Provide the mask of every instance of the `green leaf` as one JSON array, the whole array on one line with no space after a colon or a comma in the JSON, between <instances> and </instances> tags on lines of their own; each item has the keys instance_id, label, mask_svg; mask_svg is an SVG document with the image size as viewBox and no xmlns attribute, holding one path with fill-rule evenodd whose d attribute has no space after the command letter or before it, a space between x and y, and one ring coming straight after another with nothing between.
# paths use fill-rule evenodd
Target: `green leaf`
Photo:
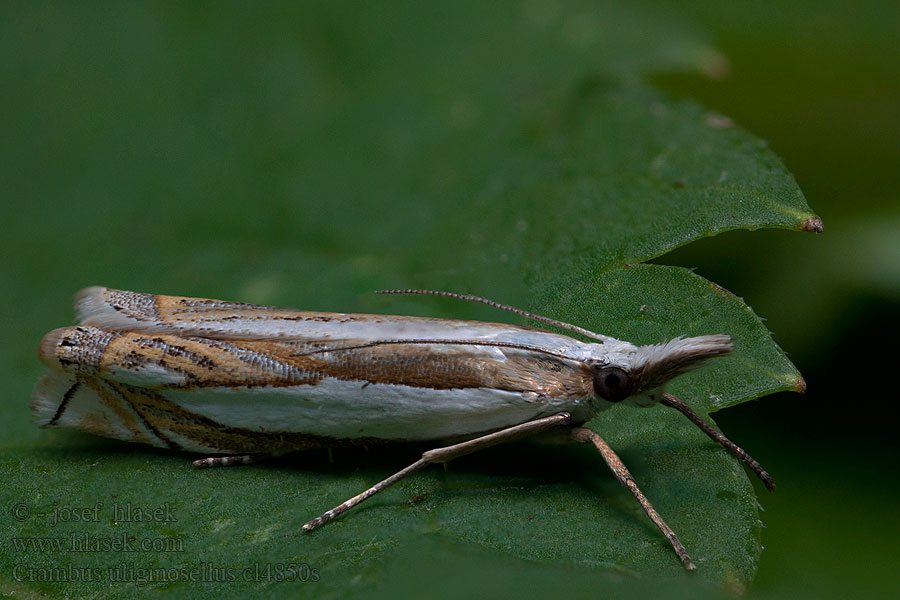
<instances>
[{"instance_id":1,"label":"green leaf","mask_svg":"<svg viewBox=\"0 0 900 600\"><path fill-rule=\"evenodd\" d=\"M16 205L4 209L7 296L1 301L8 339L1 368L8 382L0 454L3 506L28 515L3 521L0 590L78 596L138 595L145 586L188 594L191 577L202 582L193 591L238 597L310 591L318 596L410 585L409 563L432 585L458 580L448 564L485 574L499 569L526 574L520 582L566 579L566 587L588 588L661 578L686 586L747 586L761 555L756 498L743 468L672 410L613 408L590 423L612 444L700 566L688 580L669 545L588 447L523 444L490 450L413 476L308 537L299 534L299 525L414 460L423 448L336 452L332 464L321 451L248 468L193 471L187 457L65 432L42 432L28 424L27 394L40 369L31 352L42 332L67 323L69 294L89 284L349 312L360 310L499 320L509 317L481 306L422 298L380 298L363 292L384 287L424 287L476 293L641 344L702 333L729 333L737 352L675 381L670 388L703 414L778 390L803 388L801 378L751 310L737 297L684 269L642 263L695 239L739 228L805 228L814 217L790 175L761 141L693 103L668 97L642 83L642 73L671 69L711 70L722 60L695 31L673 17L610 4L528 2L342 6L326 3L245 15L238 8L218 9L214 17L185 9L129 6L108 10L28 9L2 24L1 40L26 40L2 69L18 85L1 107L20 118L6 124L1 170ZM175 520L117 521L112 507L128 505L172 513ZM150 544L150 549L71 551L80 539L86 544ZM63 539L64 550L35 546L43 538Z\"/></svg>"}]
</instances>

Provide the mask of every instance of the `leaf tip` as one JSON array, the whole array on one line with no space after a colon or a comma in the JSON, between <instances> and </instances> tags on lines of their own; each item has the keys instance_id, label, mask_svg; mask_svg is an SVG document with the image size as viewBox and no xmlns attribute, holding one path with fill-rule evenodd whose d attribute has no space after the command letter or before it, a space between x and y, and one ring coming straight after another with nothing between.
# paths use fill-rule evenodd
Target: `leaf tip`
<instances>
[{"instance_id":1,"label":"leaf tip","mask_svg":"<svg viewBox=\"0 0 900 600\"><path fill-rule=\"evenodd\" d=\"M814 233L823 233L824 229L824 226L821 218L817 216L813 216L805 220L801 225L801 230Z\"/></svg>"},{"instance_id":2,"label":"leaf tip","mask_svg":"<svg viewBox=\"0 0 900 600\"><path fill-rule=\"evenodd\" d=\"M715 51L711 51L704 55L700 61L700 67L703 73L712 80L721 81L728 79L732 71L731 63L725 55Z\"/></svg>"},{"instance_id":3,"label":"leaf tip","mask_svg":"<svg viewBox=\"0 0 900 600\"><path fill-rule=\"evenodd\" d=\"M794 382L794 390L798 393L805 393L807 386L806 382L802 376L798 376Z\"/></svg>"}]
</instances>

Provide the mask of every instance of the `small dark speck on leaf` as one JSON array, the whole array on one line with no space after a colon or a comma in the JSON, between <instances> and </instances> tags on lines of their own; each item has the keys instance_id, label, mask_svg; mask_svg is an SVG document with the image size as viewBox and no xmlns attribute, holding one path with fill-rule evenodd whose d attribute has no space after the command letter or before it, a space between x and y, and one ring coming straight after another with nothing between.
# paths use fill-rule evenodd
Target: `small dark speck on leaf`
<instances>
[{"instance_id":1,"label":"small dark speck on leaf","mask_svg":"<svg viewBox=\"0 0 900 600\"><path fill-rule=\"evenodd\" d=\"M684 188L687 184L686 180L682 178L677 178L679 179L675 179L672 183L673 188Z\"/></svg>"}]
</instances>

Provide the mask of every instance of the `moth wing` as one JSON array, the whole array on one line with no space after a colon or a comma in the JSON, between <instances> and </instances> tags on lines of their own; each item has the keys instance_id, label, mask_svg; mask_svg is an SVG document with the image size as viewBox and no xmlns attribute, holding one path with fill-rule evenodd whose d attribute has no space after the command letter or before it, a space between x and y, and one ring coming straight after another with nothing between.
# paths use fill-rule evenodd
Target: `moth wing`
<instances>
[{"instance_id":1,"label":"moth wing","mask_svg":"<svg viewBox=\"0 0 900 600\"><path fill-rule=\"evenodd\" d=\"M41 427L58 427L71 428L110 438L150 444L159 447L167 447L139 417L135 411L119 400L106 382L98 378L48 370L37 382L30 400L30 407L34 421Z\"/></svg>"},{"instance_id":2,"label":"moth wing","mask_svg":"<svg viewBox=\"0 0 900 600\"><path fill-rule=\"evenodd\" d=\"M209 299L150 294L100 287L89 287L76 294L75 308L80 324L112 331L129 331L156 334L174 334L199 336L214 339L251 339L308 338L315 335L314 328L301 326L327 313L312 313L250 304Z\"/></svg>"},{"instance_id":3,"label":"moth wing","mask_svg":"<svg viewBox=\"0 0 900 600\"><path fill-rule=\"evenodd\" d=\"M517 348L510 350L474 344L469 341L445 344L389 343L347 339L330 341L266 340L223 340L206 337L126 331L112 332L85 324L53 330L44 337L39 347L39 358L52 370L76 376L82 375L149 389L189 389L311 386L319 386L323 380L355 381L359 387L374 384L398 385L423 389L502 389L506 391L543 393L541 387L558 385L567 375L579 379L580 370L577 363L568 364L555 357L534 356Z\"/></svg>"},{"instance_id":4,"label":"moth wing","mask_svg":"<svg viewBox=\"0 0 900 600\"><path fill-rule=\"evenodd\" d=\"M168 333L222 340L311 340L324 341L348 339L361 340L444 339L503 339L522 334L543 336L552 335L529 327L471 321L399 316L302 311L219 300L140 293L101 287L89 287L76 294L75 307L80 323L110 331L128 331L157 334Z\"/></svg>"}]
</instances>

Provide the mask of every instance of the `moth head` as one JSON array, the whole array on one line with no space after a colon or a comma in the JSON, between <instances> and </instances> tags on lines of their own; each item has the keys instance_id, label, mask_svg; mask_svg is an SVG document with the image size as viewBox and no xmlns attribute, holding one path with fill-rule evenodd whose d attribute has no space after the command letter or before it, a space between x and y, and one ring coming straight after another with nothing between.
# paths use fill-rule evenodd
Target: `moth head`
<instances>
[{"instance_id":1,"label":"moth head","mask_svg":"<svg viewBox=\"0 0 900 600\"><path fill-rule=\"evenodd\" d=\"M734 347L728 335L709 335L689 338L677 338L661 344L623 348L592 366L593 390L597 397L612 403L630 400L629 404L648 406L656 403L665 384L673 378L698 366L707 359L730 353Z\"/></svg>"}]
</instances>

